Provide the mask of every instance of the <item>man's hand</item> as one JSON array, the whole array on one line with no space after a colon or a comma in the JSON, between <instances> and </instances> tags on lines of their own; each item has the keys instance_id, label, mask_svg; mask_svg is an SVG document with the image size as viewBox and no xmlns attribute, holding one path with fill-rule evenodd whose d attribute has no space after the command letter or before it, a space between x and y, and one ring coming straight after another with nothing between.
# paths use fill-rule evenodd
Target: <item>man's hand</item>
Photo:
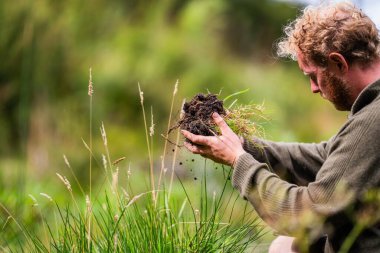
<instances>
[{"instance_id":1,"label":"man's hand","mask_svg":"<svg viewBox=\"0 0 380 253\"><path fill-rule=\"evenodd\" d=\"M185 147L190 151L195 154L199 154L204 157L208 158L216 162L232 166L236 160L239 156L245 153L240 139L229 127L223 119L219 114L214 112L212 116L214 121L219 127L221 131L221 136L208 136L196 135L184 130L181 131L183 135L193 143L196 145L193 145L187 142L184 143Z\"/></svg>"}]
</instances>

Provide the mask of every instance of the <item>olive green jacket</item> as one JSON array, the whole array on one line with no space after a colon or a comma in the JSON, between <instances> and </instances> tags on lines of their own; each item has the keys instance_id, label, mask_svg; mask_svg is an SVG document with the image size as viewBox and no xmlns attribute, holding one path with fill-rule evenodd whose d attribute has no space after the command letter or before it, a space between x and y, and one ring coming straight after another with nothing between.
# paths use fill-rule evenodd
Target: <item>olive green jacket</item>
<instances>
[{"instance_id":1,"label":"olive green jacket","mask_svg":"<svg viewBox=\"0 0 380 253\"><path fill-rule=\"evenodd\" d=\"M232 184L240 193L242 197L251 203L261 218L280 234L297 237L299 251L309 252L338 252L342 246L351 248L349 252L362 253L380 252L380 230L378 224L380 213L380 194L371 192L380 187L380 80L365 88L358 97L353 105L348 119L337 134L328 141L317 144L275 142L260 140L245 140L244 147L247 153L240 156L235 163L232 179Z\"/></svg>"}]
</instances>

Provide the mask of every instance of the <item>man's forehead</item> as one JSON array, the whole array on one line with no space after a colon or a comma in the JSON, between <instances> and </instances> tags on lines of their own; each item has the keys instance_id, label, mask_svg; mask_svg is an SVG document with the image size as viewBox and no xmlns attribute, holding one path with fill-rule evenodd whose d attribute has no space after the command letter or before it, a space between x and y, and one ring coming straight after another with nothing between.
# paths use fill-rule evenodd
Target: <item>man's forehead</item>
<instances>
[{"instance_id":1,"label":"man's forehead","mask_svg":"<svg viewBox=\"0 0 380 253\"><path fill-rule=\"evenodd\" d=\"M304 74L308 74L315 71L316 69L316 67L312 64L307 61L304 56L301 52L298 52L297 55L297 60L299 67Z\"/></svg>"},{"instance_id":2,"label":"man's forehead","mask_svg":"<svg viewBox=\"0 0 380 253\"><path fill-rule=\"evenodd\" d=\"M312 73L316 71L316 68L312 66L308 65L301 65L303 64L299 62L299 67L302 72L306 75Z\"/></svg>"}]
</instances>

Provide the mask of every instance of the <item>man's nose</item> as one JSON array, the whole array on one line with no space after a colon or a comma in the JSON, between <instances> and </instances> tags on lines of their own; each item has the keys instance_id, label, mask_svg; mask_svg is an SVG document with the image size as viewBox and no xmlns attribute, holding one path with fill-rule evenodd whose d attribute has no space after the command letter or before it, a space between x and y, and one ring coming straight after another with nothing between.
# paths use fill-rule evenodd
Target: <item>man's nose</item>
<instances>
[{"instance_id":1,"label":"man's nose","mask_svg":"<svg viewBox=\"0 0 380 253\"><path fill-rule=\"evenodd\" d=\"M315 84L315 82L311 80L310 83L311 91L314 93L319 93L320 91L319 86Z\"/></svg>"}]
</instances>

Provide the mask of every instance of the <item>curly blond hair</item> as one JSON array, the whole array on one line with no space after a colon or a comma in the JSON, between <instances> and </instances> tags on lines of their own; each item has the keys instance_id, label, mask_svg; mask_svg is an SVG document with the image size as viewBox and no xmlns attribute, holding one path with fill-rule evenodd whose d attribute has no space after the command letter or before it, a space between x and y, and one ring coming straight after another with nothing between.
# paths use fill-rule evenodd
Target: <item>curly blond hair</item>
<instances>
[{"instance_id":1,"label":"curly blond hair","mask_svg":"<svg viewBox=\"0 0 380 253\"><path fill-rule=\"evenodd\" d=\"M317 6L310 6L305 8L299 17L284 28L285 35L278 44L277 52L280 57L288 57L297 61L297 52L301 52L306 59L320 66L326 66L328 54L332 52L337 52L343 55L349 63L359 62L363 64L367 64L379 57L380 47L379 33L375 25L370 18L352 4L347 2L342 2L334 4L325 4Z\"/></svg>"}]
</instances>

